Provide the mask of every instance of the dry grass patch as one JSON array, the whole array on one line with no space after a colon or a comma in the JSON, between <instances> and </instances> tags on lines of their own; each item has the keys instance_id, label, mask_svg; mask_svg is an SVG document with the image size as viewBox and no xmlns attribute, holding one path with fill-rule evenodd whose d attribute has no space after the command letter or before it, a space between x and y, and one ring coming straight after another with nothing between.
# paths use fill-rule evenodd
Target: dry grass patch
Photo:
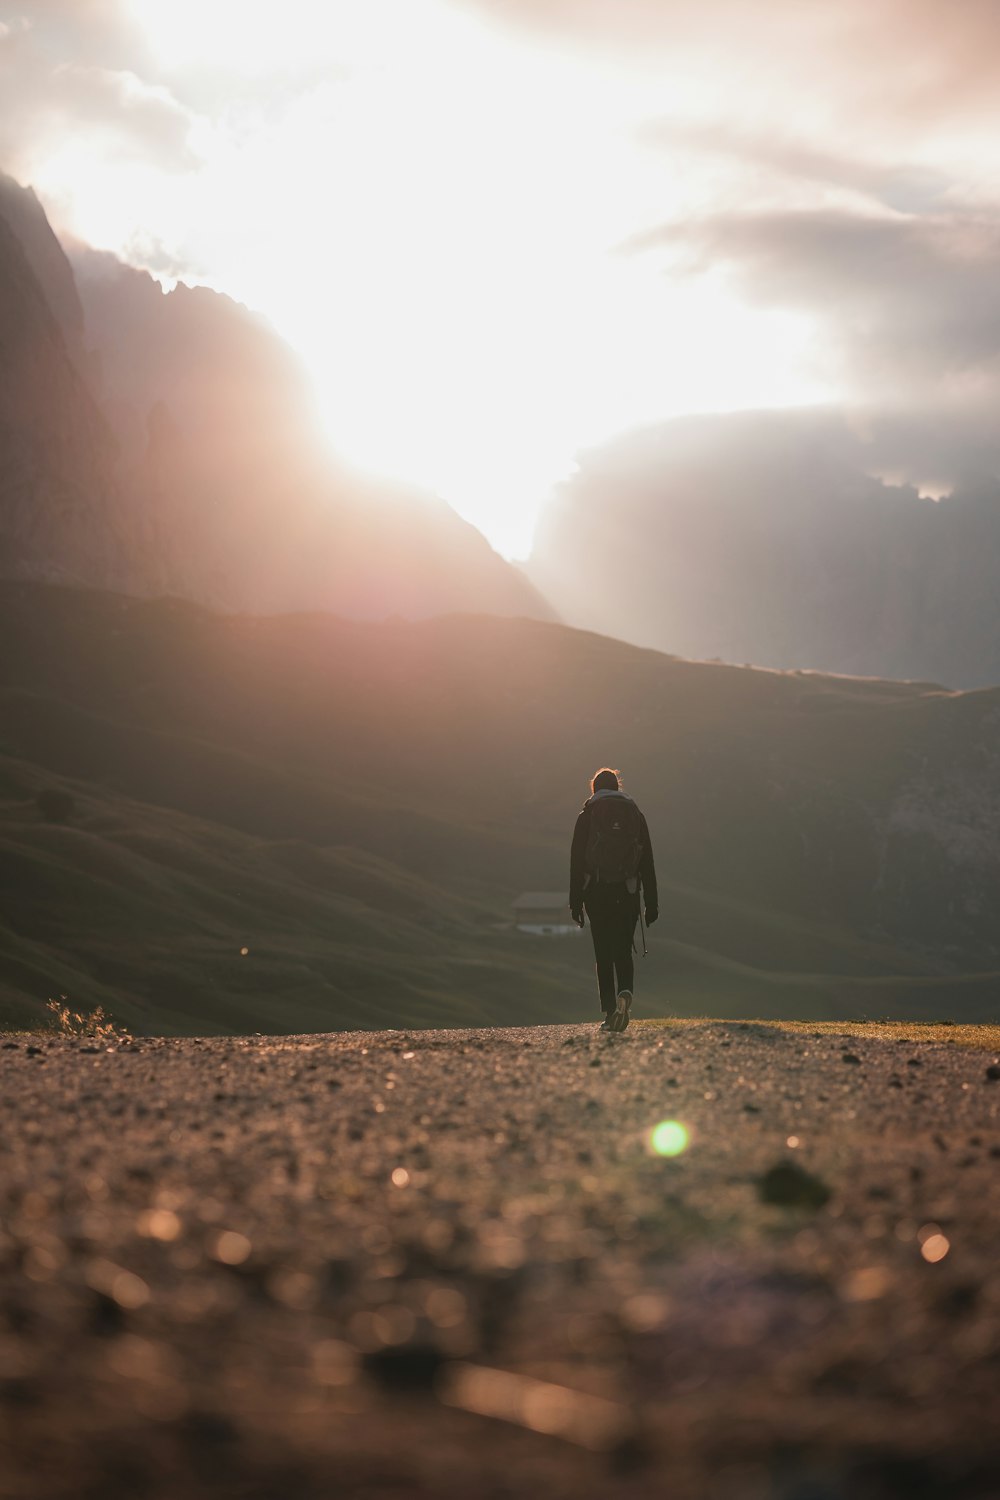
<instances>
[{"instance_id":1,"label":"dry grass patch","mask_svg":"<svg viewBox=\"0 0 1000 1500\"><path fill-rule=\"evenodd\" d=\"M63 1000L49 999L46 1008L54 1018L49 1027L61 1038L79 1039L84 1038L100 1041L132 1041L131 1034L121 1027L99 1006L89 1012L83 1013L72 1010Z\"/></svg>"},{"instance_id":2,"label":"dry grass patch","mask_svg":"<svg viewBox=\"0 0 1000 1500\"><path fill-rule=\"evenodd\" d=\"M1000 1052L1000 1025L909 1021L867 1021L859 1020L827 1021L763 1020L748 1018L743 1022L705 1017L637 1020L632 1024L639 1027L692 1028L708 1026L749 1024L758 1027L767 1027L798 1034L868 1037L885 1041L941 1042L985 1051Z\"/></svg>"}]
</instances>

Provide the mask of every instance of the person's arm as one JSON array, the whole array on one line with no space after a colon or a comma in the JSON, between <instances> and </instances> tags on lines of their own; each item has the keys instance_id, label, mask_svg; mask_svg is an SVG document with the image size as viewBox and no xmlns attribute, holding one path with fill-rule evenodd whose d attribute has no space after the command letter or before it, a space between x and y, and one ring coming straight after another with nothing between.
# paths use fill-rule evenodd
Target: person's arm
<instances>
[{"instance_id":1,"label":"person's arm","mask_svg":"<svg viewBox=\"0 0 1000 1500\"><path fill-rule=\"evenodd\" d=\"M639 872L645 908L645 920L648 925L658 918L658 893L652 845L647 822L645 816L640 812L643 847L640 863Z\"/></svg>"},{"instance_id":2,"label":"person's arm","mask_svg":"<svg viewBox=\"0 0 1000 1500\"><path fill-rule=\"evenodd\" d=\"M574 920L579 920L582 916L583 901L586 878L585 869L585 856L587 840L588 820L587 809L583 808L577 818L571 847L569 904Z\"/></svg>"}]
</instances>

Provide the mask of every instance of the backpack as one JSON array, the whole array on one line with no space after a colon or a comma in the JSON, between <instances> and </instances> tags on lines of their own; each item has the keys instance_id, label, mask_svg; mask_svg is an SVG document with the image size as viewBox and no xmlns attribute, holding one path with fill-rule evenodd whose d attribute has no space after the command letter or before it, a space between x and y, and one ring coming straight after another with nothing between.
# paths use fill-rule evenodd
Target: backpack
<instances>
[{"instance_id":1,"label":"backpack","mask_svg":"<svg viewBox=\"0 0 1000 1500\"><path fill-rule=\"evenodd\" d=\"M603 883L619 883L633 880L638 874L642 852L641 815L635 802L623 794L596 795L591 801L589 828L584 860L586 872L593 878Z\"/></svg>"}]
</instances>

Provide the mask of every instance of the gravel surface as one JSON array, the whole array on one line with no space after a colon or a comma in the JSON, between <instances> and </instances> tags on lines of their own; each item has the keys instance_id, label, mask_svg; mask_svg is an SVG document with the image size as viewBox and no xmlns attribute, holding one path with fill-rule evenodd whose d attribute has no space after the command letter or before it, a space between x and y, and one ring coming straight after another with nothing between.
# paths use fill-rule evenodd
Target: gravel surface
<instances>
[{"instance_id":1,"label":"gravel surface","mask_svg":"<svg viewBox=\"0 0 1000 1500\"><path fill-rule=\"evenodd\" d=\"M0 1495L65 1500L439 1496L703 1496L715 1500L866 1500L1000 1496L1000 1067L995 1053L974 1048L709 1022L683 1027L634 1024L623 1038L599 1036L592 1026L113 1043L16 1037L0 1040L4 1128L0 1148ZM690 1143L676 1158L653 1155L648 1132L667 1118L685 1123Z\"/></svg>"}]
</instances>

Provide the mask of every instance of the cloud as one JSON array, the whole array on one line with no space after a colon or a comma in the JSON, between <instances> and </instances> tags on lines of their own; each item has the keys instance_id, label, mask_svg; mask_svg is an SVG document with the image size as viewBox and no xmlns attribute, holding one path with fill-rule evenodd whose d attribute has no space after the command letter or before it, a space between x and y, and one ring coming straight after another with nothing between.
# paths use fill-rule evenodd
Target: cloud
<instances>
[{"instance_id":1,"label":"cloud","mask_svg":"<svg viewBox=\"0 0 1000 1500\"><path fill-rule=\"evenodd\" d=\"M704 272L706 281L723 278L741 302L799 314L812 328L810 373L853 406L940 405L951 426L961 400L977 415L1000 396L1000 289L995 272L1000 246L1000 216L992 149L1000 123L1000 4L986 0L945 8L934 0L652 0L464 0L492 21L562 49L582 51L614 68L626 57L638 107L662 101L633 132L637 145L663 156L662 223L629 239L629 251L661 254L665 288Z\"/></svg>"},{"instance_id":2,"label":"cloud","mask_svg":"<svg viewBox=\"0 0 1000 1500\"><path fill-rule=\"evenodd\" d=\"M755 402L834 400L878 440L874 463L928 473L994 462L989 430L1000 394L1000 295L992 276L1000 245L994 142L1000 126L1000 2L969 0L651 0L420 0L392 5L251 0L16 0L0 9L0 165L35 184L60 225L142 263L197 276L264 308L311 351L344 431L373 433L366 460L411 446L423 464L429 423L412 419L414 387L427 386L425 349L462 376L472 424L514 390L526 417L493 445L518 456L538 453L538 495L581 442L657 415ZM439 465L454 490L475 487L487 440L469 445L473 461L453 481L455 442L447 432ZM385 369L390 369L402 436L390 437ZM540 387L547 417L541 427L524 385ZM630 233L629 255L608 257L608 244ZM453 315L463 297L477 316Z\"/></svg>"},{"instance_id":3,"label":"cloud","mask_svg":"<svg viewBox=\"0 0 1000 1500\"><path fill-rule=\"evenodd\" d=\"M187 170L196 160L189 140L193 118L164 85L141 77L145 61L142 40L123 6L114 0L35 0L29 17L13 15L0 30L0 161L16 175L29 176L50 150L79 131L100 135L103 150L109 147L112 155L137 157L162 170Z\"/></svg>"},{"instance_id":4,"label":"cloud","mask_svg":"<svg viewBox=\"0 0 1000 1500\"><path fill-rule=\"evenodd\" d=\"M790 132L820 124L833 140L855 141L874 130L903 150L909 137L930 141L960 120L985 126L1000 119L1000 9L995 0L966 0L950 6L935 0L686 0L462 0L463 4L501 26L557 48L628 63L637 85L658 76L665 102L686 96L696 110L724 109L754 128L767 121Z\"/></svg>"},{"instance_id":5,"label":"cloud","mask_svg":"<svg viewBox=\"0 0 1000 1500\"><path fill-rule=\"evenodd\" d=\"M985 217L942 215L919 217L819 211L711 215L697 222L671 223L633 238L628 247L633 253L661 248L673 257L673 274L726 270L744 299L761 306L802 310L823 325L825 338L837 349L856 392L873 398L959 383L967 391L978 381L1000 382L1000 287L995 270L1000 259L1000 223Z\"/></svg>"},{"instance_id":6,"label":"cloud","mask_svg":"<svg viewBox=\"0 0 1000 1500\"><path fill-rule=\"evenodd\" d=\"M953 182L945 171L916 161L887 157L873 143L864 154L850 154L796 134L740 128L733 121L721 120L694 123L667 118L645 122L635 134L639 144L672 153L679 158L695 156L728 164L742 175L753 174L758 194L770 190L787 199L797 187L814 196L816 188L864 198L895 211L911 213L933 211L944 206L953 193Z\"/></svg>"},{"instance_id":7,"label":"cloud","mask_svg":"<svg viewBox=\"0 0 1000 1500\"><path fill-rule=\"evenodd\" d=\"M51 74L49 108L67 123L98 126L116 136L122 148L140 156L152 165L174 170L184 169L195 164L197 158L190 145L192 118L164 86L144 83L135 73L69 63L58 66Z\"/></svg>"}]
</instances>

